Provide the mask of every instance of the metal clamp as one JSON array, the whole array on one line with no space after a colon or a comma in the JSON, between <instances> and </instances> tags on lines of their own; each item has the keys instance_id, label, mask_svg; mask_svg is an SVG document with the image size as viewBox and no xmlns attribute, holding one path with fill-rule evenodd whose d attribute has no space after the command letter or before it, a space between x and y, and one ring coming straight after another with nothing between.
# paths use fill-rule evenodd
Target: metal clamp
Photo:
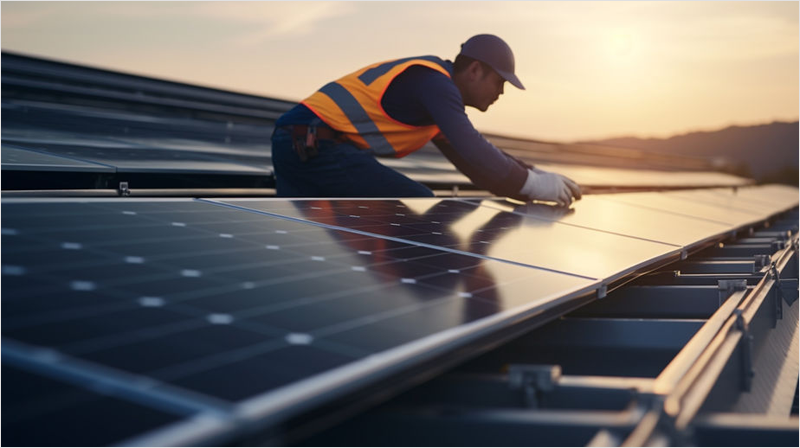
<instances>
[{"instance_id":1,"label":"metal clamp","mask_svg":"<svg viewBox=\"0 0 800 448\"><path fill-rule=\"evenodd\" d=\"M736 316L736 328L742 332L742 337L739 344L741 351L742 386L742 388L745 392L750 392L752 387L752 380L755 375L753 368L752 355L753 336L749 333L749 328L743 317L742 310L736 309L734 312Z\"/></svg>"},{"instance_id":2,"label":"metal clamp","mask_svg":"<svg viewBox=\"0 0 800 448\"><path fill-rule=\"evenodd\" d=\"M722 306L723 303L734 293L738 291L745 291L747 288L747 281L744 279L727 279L725 280L718 280L718 294L719 299L718 306Z\"/></svg>"},{"instance_id":3,"label":"metal clamp","mask_svg":"<svg viewBox=\"0 0 800 448\"><path fill-rule=\"evenodd\" d=\"M771 256L766 254L760 254L754 256L754 262L753 273L756 274L762 271L766 267L770 266L771 262Z\"/></svg>"},{"instance_id":4,"label":"metal clamp","mask_svg":"<svg viewBox=\"0 0 800 448\"><path fill-rule=\"evenodd\" d=\"M775 263L772 263L770 271L770 276L774 279L775 283L774 287L776 291L777 296L785 302L788 306L792 306L798 297L797 279L781 279L780 274Z\"/></svg>"},{"instance_id":5,"label":"metal clamp","mask_svg":"<svg viewBox=\"0 0 800 448\"><path fill-rule=\"evenodd\" d=\"M775 265L773 264L770 271L770 276L776 279L776 283L773 287L771 292L773 296L774 308L774 317L772 325L772 329L777 327L777 322L783 318L783 305L782 307L783 299L783 294L780 282Z\"/></svg>"},{"instance_id":6,"label":"metal clamp","mask_svg":"<svg viewBox=\"0 0 800 448\"><path fill-rule=\"evenodd\" d=\"M787 243L788 242L784 239L779 239L771 242L771 249L773 253L782 250L786 247Z\"/></svg>"},{"instance_id":7,"label":"metal clamp","mask_svg":"<svg viewBox=\"0 0 800 448\"><path fill-rule=\"evenodd\" d=\"M130 196L131 192L128 185L128 182L120 182L118 188L118 192L119 196Z\"/></svg>"},{"instance_id":8,"label":"metal clamp","mask_svg":"<svg viewBox=\"0 0 800 448\"><path fill-rule=\"evenodd\" d=\"M541 406L545 393L554 390L561 376L561 367L558 365L531 365L519 364L519 365L509 365L509 386L513 389L523 389L524 398L523 396L525 406L531 408L538 408Z\"/></svg>"}]
</instances>

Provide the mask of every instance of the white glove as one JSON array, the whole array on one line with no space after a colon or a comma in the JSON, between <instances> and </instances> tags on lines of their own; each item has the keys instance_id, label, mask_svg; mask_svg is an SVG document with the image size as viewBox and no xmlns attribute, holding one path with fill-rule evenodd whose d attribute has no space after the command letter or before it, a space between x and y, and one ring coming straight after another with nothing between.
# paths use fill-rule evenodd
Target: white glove
<instances>
[{"instance_id":1,"label":"white glove","mask_svg":"<svg viewBox=\"0 0 800 448\"><path fill-rule=\"evenodd\" d=\"M567 206L571 204L574 196L576 200L581 198L581 189L575 182L565 176L536 169L529 169L527 178L525 183L520 191L520 195L527 197L530 200L535 200L556 202L561 206Z\"/></svg>"}]
</instances>

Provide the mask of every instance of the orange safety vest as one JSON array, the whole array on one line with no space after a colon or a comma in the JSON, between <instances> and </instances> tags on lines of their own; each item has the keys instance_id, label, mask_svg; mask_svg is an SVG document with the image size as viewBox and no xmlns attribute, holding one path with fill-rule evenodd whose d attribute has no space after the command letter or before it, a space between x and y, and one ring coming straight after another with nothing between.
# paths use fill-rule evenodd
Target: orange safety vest
<instances>
[{"instance_id":1,"label":"orange safety vest","mask_svg":"<svg viewBox=\"0 0 800 448\"><path fill-rule=\"evenodd\" d=\"M378 63L368 66L328 84L301 102L330 127L342 133L344 138L359 148L371 150L376 155L384 156L403 157L419 149L440 132L438 125L415 126L402 123L390 117L381 105L382 98L393 79L411 66L420 65L431 68L451 77L444 61L434 56L421 56Z\"/></svg>"}]
</instances>

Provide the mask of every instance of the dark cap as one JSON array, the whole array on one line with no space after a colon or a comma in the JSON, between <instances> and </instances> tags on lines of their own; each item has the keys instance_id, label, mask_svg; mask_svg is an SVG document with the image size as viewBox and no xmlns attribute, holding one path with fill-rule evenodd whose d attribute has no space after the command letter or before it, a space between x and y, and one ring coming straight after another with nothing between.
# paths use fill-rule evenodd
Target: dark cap
<instances>
[{"instance_id":1,"label":"dark cap","mask_svg":"<svg viewBox=\"0 0 800 448\"><path fill-rule=\"evenodd\" d=\"M472 37L462 44L460 54L488 64L503 78L519 89L525 89L522 83L514 73L515 67L515 61L513 53L510 47L500 38L494 35L486 34L480 34Z\"/></svg>"}]
</instances>

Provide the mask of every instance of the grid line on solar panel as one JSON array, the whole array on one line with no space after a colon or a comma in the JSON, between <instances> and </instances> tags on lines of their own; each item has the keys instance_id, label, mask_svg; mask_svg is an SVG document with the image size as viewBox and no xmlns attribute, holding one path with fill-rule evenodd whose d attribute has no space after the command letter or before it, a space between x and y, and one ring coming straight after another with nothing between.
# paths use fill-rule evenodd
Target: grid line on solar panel
<instances>
[{"instance_id":1,"label":"grid line on solar panel","mask_svg":"<svg viewBox=\"0 0 800 448\"><path fill-rule=\"evenodd\" d=\"M3 355L3 362L21 369L82 387L90 387L109 394L113 394L122 398L161 409L184 414L199 412L222 415L233 409L230 403L216 398L173 387L155 378L133 374L82 360L53 350L30 347L16 341L3 341L2 347Z\"/></svg>"},{"instance_id":2,"label":"grid line on solar panel","mask_svg":"<svg viewBox=\"0 0 800 448\"><path fill-rule=\"evenodd\" d=\"M241 206L225 202L205 199L199 199L199 201L239 210L257 213L324 228L354 233L375 238L385 239L401 243L410 244L483 259L495 260L507 263L590 280L597 280L596 277L540 266L505 258L498 258L485 255L485 249L481 248L482 244L489 247L490 241L477 241L472 243L468 250L461 250L450 246L461 244L457 241L452 241L450 245L444 244L438 245L426 242L423 238L429 236L438 237L447 236L447 232L438 232L434 234L428 230L422 231L411 226L404 227L412 231L397 237L375 232L368 226L342 226L329 224L282 214L278 212L274 212ZM501 232L512 227L495 228L494 231ZM407 239L412 236L423 237L418 239ZM489 235L489 231L484 231L484 235ZM438 225L442 223L433 220Z\"/></svg>"},{"instance_id":3,"label":"grid line on solar panel","mask_svg":"<svg viewBox=\"0 0 800 448\"><path fill-rule=\"evenodd\" d=\"M565 222L563 218L576 210L570 209L539 204L526 204L522 206L513 206L506 203L502 200L496 200L474 199L470 200L458 199L464 202L480 206L484 206L506 212L548 221L557 222L561 224L577 228L585 229L618 236L649 242L664 244L677 247L681 245L661 239L648 238L628 233L604 229L597 225L583 225L570 222Z\"/></svg>"},{"instance_id":4,"label":"grid line on solar panel","mask_svg":"<svg viewBox=\"0 0 800 448\"><path fill-rule=\"evenodd\" d=\"M610 280L626 275L651 262L678 257L681 249L680 245L598 231L501 211L463 201L438 199L403 199L409 205L397 204L398 200L373 200L325 199L298 201L246 199L231 199L218 202L239 206L277 216L289 216L303 222L315 222L323 226L430 247L482 258L494 259L525 266L594 279L604 278ZM392 206L407 210L403 217L436 225L436 232L420 231L417 224L408 225L396 223L396 210ZM382 223L353 224L350 220L358 202L378 205L365 211L360 218ZM580 252L586 263L581 263L567 254ZM617 251L623 256L610 256ZM338 226L338 220L342 220L343 227Z\"/></svg>"},{"instance_id":5,"label":"grid line on solar panel","mask_svg":"<svg viewBox=\"0 0 800 448\"><path fill-rule=\"evenodd\" d=\"M16 385L15 391L8 387L4 392L3 403L6 409L13 408L16 412L3 414L3 442L10 446L52 446L82 443L86 445L106 445L179 421L182 414L137 404L97 391L74 386L68 383L17 368L8 364L3 364L4 383ZM19 391L35 391L32 397ZM42 430L42 422L47 422L47 430ZM102 427L97 426L97 421L103 421ZM211 423L211 419L206 417L206 422Z\"/></svg>"}]
</instances>

